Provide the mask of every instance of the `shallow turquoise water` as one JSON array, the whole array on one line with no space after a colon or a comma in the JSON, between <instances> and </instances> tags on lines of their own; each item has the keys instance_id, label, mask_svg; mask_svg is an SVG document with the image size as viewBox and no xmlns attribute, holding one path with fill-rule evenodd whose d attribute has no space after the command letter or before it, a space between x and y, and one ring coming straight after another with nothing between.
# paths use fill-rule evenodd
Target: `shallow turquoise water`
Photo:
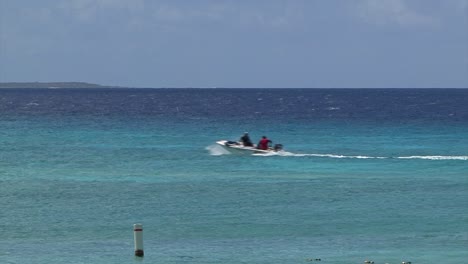
<instances>
[{"instance_id":1,"label":"shallow turquoise water","mask_svg":"<svg viewBox=\"0 0 468 264\"><path fill-rule=\"evenodd\" d=\"M157 118L114 116L20 116L1 118L0 151L0 263L310 263L310 259L320 258L322 263L363 263L367 258L377 263L464 263L468 256L468 212L466 204L468 198L468 124L461 122L375 122L367 120L291 120L282 123L272 118L245 120L202 117L190 118ZM259 156L227 154L213 144L217 139L236 139L247 129L255 140L265 133L276 142L284 143L287 154L272 156ZM145 256L143 260L133 257L133 223L142 223L144 227Z\"/></svg>"}]
</instances>

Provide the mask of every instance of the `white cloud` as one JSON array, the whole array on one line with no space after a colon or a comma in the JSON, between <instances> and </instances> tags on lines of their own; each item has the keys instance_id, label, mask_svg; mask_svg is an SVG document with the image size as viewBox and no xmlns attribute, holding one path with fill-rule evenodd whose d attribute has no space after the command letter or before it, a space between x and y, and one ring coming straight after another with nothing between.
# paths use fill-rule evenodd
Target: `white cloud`
<instances>
[{"instance_id":1,"label":"white cloud","mask_svg":"<svg viewBox=\"0 0 468 264\"><path fill-rule=\"evenodd\" d=\"M407 0L362 0L358 6L358 12L359 16L369 23L370 23L382 26L391 25L397 25L405 27L435 27L440 23L438 19L416 11L410 8Z\"/></svg>"}]
</instances>

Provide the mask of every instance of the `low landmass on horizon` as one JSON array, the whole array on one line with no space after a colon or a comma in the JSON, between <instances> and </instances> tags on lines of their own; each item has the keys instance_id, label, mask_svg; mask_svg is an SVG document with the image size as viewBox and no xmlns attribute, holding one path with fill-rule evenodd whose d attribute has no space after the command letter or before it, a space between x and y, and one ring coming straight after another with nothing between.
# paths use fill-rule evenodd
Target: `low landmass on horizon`
<instances>
[{"instance_id":1,"label":"low landmass on horizon","mask_svg":"<svg viewBox=\"0 0 468 264\"><path fill-rule=\"evenodd\" d=\"M120 86L106 86L97 84L82 82L0 82L0 88L116 88Z\"/></svg>"}]
</instances>

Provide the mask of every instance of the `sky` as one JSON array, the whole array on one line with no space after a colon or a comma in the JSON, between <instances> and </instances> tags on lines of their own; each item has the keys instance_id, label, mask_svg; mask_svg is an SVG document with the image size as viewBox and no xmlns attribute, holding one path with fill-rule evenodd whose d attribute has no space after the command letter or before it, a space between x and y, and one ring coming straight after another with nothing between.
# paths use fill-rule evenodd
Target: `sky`
<instances>
[{"instance_id":1,"label":"sky","mask_svg":"<svg viewBox=\"0 0 468 264\"><path fill-rule=\"evenodd\" d=\"M216 87L239 88L468 88L468 0L65 0L0 0L0 82L28 82L77 81L129 87Z\"/></svg>"}]
</instances>

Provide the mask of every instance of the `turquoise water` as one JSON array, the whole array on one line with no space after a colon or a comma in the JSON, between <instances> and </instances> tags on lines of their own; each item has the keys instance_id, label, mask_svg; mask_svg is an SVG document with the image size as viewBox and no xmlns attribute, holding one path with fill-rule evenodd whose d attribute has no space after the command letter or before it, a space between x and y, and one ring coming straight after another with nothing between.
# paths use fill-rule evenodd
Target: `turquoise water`
<instances>
[{"instance_id":1,"label":"turquoise water","mask_svg":"<svg viewBox=\"0 0 468 264\"><path fill-rule=\"evenodd\" d=\"M264 114L262 118L233 116L226 109L213 114L183 110L184 103L172 116L147 115L140 112L129 114L90 114L81 110L71 114L59 112L20 108L32 102L43 106L42 101L36 99L24 100L29 94L19 94L24 98L3 96L18 106L14 113L8 112L1 117L0 148L0 263L333 263L363 263L366 259L379 263L465 263L468 256L468 124L463 118L457 120L438 118L434 122L423 118L335 118L275 118L275 114ZM285 144L285 153L271 156L230 154L213 143L220 139L237 139L246 129L255 140L265 133L275 142ZM144 225L145 258L133 257L133 226L136 222ZM79 95L94 102L90 108L101 106L102 101ZM198 102L188 100L187 105Z\"/></svg>"}]
</instances>

